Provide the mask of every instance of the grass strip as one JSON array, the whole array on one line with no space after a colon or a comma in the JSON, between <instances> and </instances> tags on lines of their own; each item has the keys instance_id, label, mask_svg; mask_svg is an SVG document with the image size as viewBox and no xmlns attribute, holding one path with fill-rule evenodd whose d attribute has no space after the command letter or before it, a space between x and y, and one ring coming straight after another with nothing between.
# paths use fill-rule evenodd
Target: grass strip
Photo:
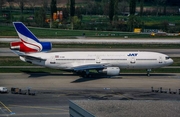
<instances>
[{"instance_id":1,"label":"grass strip","mask_svg":"<svg viewBox=\"0 0 180 117\"><path fill-rule=\"evenodd\" d=\"M25 62L22 61L18 58L20 57L13 57L9 56L11 57L0 57L0 66L33 66L35 65Z\"/></svg>"},{"instance_id":2,"label":"grass strip","mask_svg":"<svg viewBox=\"0 0 180 117\"><path fill-rule=\"evenodd\" d=\"M84 33L86 37L115 37L124 38L124 36L128 36L128 38L154 38L149 34L141 34L129 32L110 31L103 31L87 30L64 30L58 29L42 28L35 28L29 27L29 28L32 32L35 35L39 38L58 38L67 37L69 38L78 36L82 36ZM0 36L17 36L17 34L14 28L15 27L9 26L0 26Z\"/></svg>"}]
</instances>

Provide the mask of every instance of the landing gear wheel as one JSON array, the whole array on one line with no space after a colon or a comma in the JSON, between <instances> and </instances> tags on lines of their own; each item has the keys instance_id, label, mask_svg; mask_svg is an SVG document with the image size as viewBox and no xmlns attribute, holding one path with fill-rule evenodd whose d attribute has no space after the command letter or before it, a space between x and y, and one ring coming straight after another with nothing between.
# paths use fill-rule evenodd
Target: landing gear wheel
<instances>
[{"instance_id":1,"label":"landing gear wheel","mask_svg":"<svg viewBox=\"0 0 180 117\"><path fill-rule=\"evenodd\" d=\"M150 77L150 75L151 69L147 69L147 76Z\"/></svg>"},{"instance_id":2,"label":"landing gear wheel","mask_svg":"<svg viewBox=\"0 0 180 117\"><path fill-rule=\"evenodd\" d=\"M89 72L89 70L84 70L82 71L77 71L76 74L77 72L79 76L83 78L91 78L92 77L92 73Z\"/></svg>"},{"instance_id":3,"label":"landing gear wheel","mask_svg":"<svg viewBox=\"0 0 180 117\"><path fill-rule=\"evenodd\" d=\"M93 76L90 74L83 74L82 77L85 78L91 78Z\"/></svg>"},{"instance_id":4,"label":"landing gear wheel","mask_svg":"<svg viewBox=\"0 0 180 117\"><path fill-rule=\"evenodd\" d=\"M87 77L90 78L93 76L90 74L89 73Z\"/></svg>"}]
</instances>

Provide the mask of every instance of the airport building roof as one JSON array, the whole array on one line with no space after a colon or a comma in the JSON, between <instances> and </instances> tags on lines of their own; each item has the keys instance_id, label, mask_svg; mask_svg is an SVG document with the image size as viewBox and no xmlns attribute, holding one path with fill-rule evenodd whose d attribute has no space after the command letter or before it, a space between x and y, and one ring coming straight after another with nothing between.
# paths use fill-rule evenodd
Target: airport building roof
<instances>
[{"instance_id":1,"label":"airport building roof","mask_svg":"<svg viewBox=\"0 0 180 117\"><path fill-rule=\"evenodd\" d=\"M84 110L93 115L88 117L94 117L92 116L99 117L121 117L119 116L128 117L176 117L180 116L180 101L176 101L158 100L78 100L76 101L71 101L71 103L75 103L74 104L79 106L80 107Z\"/></svg>"}]
</instances>

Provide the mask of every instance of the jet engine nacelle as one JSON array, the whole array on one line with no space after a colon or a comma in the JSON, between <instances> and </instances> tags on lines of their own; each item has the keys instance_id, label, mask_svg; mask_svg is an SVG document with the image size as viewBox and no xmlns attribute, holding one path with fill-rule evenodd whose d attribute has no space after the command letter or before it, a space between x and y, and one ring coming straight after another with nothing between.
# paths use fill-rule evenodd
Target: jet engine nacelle
<instances>
[{"instance_id":1,"label":"jet engine nacelle","mask_svg":"<svg viewBox=\"0 0 180 117\"><path fill-rule=\"evenodd\" d=\"M114 75L119 75L120 71L119 67L107 67L107 68L102 70L103 73L107 73L107 75L116 76Z\"/></svg>"},{"instance_id":2,"label":"jet engine nacelle","mask_svg":"<svg viewBox=\"0 0 180 117\"><path fill-rule=\"evenodd\" d=\"M10 48L13 50L18 50L22 52L28 53L37 52L41 52L48 51L52 49L52 44L49 42L41 42L37 45L33 44L24 43L20 41L18 42L11 42L10 44Z\"/></svg>"}]
</instances>

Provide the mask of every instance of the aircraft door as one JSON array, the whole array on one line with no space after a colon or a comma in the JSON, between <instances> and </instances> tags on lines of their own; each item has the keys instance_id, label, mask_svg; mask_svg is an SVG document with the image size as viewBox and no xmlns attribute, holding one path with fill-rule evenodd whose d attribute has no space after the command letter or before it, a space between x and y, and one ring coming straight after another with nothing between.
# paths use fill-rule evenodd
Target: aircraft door
<instances>
[{"instance_id":1,"label":"aircraft door","mask_svg":"<svg viewBox=\"0 0 180 117\"><path fill-rule=\"evenodd\" d=\"M135 64L136 62L135 58L133 57L132 57L130 62L131 64Z\"/></svg>"},{"instance_id":2,"label":"aircraft door","mask_svg":"<svg viewBox=\"0 0 180 117\"><path fill-rule=\"evenodd\" d=\"M160 55L159 59L159 63L163 63L162 57Z\"/></svg>"},{"instance_id":3,"label":"aircraft door","mask_svg":"<svg viewBox=\"0 0 180 117\"><path fill-rule=\"evenodd\" d=\"M136 62L135 57L129 57L128 60L129 61L128 64L129 64L127 68L132 69L133 69Z\"/></svg>"},{"instance_id":4,"label":"aircraft door","mask_svg":"<svg viewBox=\"0 0 180 117\"><path fill-rule=\"evenodd\" d=\"M50 60L50 64L56 64L55 57L53 55Z\"/></svg>"},{"instance_id":5,"label":"aircraft door","mask_svg":"<svg viewBox=\"0 0 180 117\"><path fill-rule=\"evenodd\" d=\"M46 66L52 68L57 68L58 67L56 61L55 57L53 56L52 56L48 58L46 62Z\"/></svg>"},{"instance_id":6,"label":"aircraft door","mask_svg":"<svg viewBox=\"0 0 180 117\"><path fill-rule=\"evenodd\" d=\"M101 59L100 56L96 56L96 63L99 64L101 63Z\"/></svg>"}]
</instances>

